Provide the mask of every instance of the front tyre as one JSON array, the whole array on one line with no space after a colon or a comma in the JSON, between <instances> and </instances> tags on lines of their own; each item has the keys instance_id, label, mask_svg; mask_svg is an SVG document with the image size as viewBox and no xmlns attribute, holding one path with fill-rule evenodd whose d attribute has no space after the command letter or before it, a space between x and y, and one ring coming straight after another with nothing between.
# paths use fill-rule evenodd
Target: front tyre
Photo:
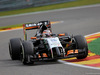
<instances>
[{"instance_id":1,"label":"front tyre","mask_svg":"<svg viewBox=\"0 0 100 75\"><path fill-rule=\"evenodd\" d=\"M13 38L15 39L10 39L9 46L9 53L12 60L19 60L20 58L21 45L21 39L19 38Z\"/></svg>"},{"instance_id":2,"label":"front tyre","mask_svg":"<svg viewBox=\"0 0 100 75\"><path fill-rule=\"evenodd\" d=\"M79 55L78 54L77 59L83 59L87 57L88 53L88 47L87 42L84 36L80 35L78 35L74 36L74 37L76 44L76 48L79 49L84 49L85 51L83 55Z\"/></svg>"},{"instance_id":3,"label":"front tyre","mask_svg":"<svg viewBox=\"0 0 100 75\"><path fill-rule=\"evenodd\" d=\"M32 61L31 62L31 58L34 54L34 47L32 42L24 41L22 44L22 49L21 56L21 60L24 65L31 65L35 63Z\"/></svg>"}]
</instances>

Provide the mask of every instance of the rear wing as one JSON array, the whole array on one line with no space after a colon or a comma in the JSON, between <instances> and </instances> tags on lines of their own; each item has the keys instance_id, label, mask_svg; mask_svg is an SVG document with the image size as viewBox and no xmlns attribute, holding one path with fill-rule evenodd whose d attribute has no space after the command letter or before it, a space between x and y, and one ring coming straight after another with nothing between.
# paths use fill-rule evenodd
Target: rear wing
<instances>
[{"instance_id":1,"label":"rear wing","mask_svg":"<svg viewBox=\"0 0 100 75\"><path fill-rule=\"evenodd\" d=\"M26 31L29 30L36 29L40 29L41 25L45 25L47 28L51 28L51 24L50 21L41 21L37 23L29 23L23 24L23 29L24 35L24 39L27 40L27 35Z\"/></svg>"},{"instance_id":2,"label":"rear wing","mask_svg":"<svg viewBox=\"0 0 100 75\"><path fill-rule=\"evenodd\" d=\"M51 28L51 25L50 21L41 21L37 23L31 23L23 24L23 28L26 30L39 29L41 25L46 25L46 27Z\"/></svg>"}]
</instances>

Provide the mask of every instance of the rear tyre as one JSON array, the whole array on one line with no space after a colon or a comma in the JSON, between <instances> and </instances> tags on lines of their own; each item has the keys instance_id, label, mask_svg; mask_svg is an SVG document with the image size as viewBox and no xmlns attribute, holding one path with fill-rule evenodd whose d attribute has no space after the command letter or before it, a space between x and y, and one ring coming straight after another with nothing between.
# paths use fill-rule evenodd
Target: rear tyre
<instances>
[{"instance_id":1,"label":"rear tyre","mask_svg":"<svg viewBox=\"0 0 100 75\"><path fill-rule=\"evenodd\" d=\"M83 59L87 57L88 53L88 47L87 42L85 38L86 37L84 37L81 35L77 35L75 36L74 37L74 38L76 42L76 48L79 49L84 49L85 51L83 55L79 55L78 54L77 59Z\"/></svg>"},{"instance_id":2,"label":"rear tyre","mask_svg":"<svg viewBox=\"0 0 100 75\"><path fill-rule=\"evenodd\" d=\"M10 39L9 46L9 50L10 56L12 60L19 60L20 58L21 45L21 39L19 38L13 38L15 39Z\"/></svg>"},{"instance_id":3,"label":"rear tyre","mask_svg":"<svg viewBox=\"0 0 100 75\"><path fill-rule=\"evenodd\" d=\"M35 63L31 60L31 57L33 57L34 53L34 47L32 42L24 41L22 46L21 59L22 63L25 65L31 65Z\"/></svg>"}]
</instances>

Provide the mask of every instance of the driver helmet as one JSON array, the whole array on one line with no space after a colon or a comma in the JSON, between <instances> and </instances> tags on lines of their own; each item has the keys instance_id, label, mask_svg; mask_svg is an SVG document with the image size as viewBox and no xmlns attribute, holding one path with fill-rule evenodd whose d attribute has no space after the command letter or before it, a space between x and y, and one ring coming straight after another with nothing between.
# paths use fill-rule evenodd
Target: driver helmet
<instances>
[{"instance_id":1,"label":"driver helmet","mask_svg":"<svg viewBox=\"0 0 100 75\"><path fill-rule=\"evenodd\" d=\"M49 30L44 30L43 32L43 36L50 37L51 35L51 31Z\"/></svg>"}]
</instances>

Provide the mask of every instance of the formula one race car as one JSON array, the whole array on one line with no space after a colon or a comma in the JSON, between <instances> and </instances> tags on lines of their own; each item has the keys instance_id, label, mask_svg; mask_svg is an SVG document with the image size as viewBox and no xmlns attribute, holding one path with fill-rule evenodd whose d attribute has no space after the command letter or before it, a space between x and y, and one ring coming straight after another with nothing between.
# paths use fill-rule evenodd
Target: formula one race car
<instances>
[{"instance_id":1,"label":"formula one race car","mask_svg":"<svg viewBox=\"0 0 100 75\"><path fill-rule=\"evenodd\" d=\"M37 61L48 60L55 60L67 58L72 57L76 57L78 59L83 59L87 57L88 53L88 48L86 40L82 35L71 36L66 33L58 34L54 34L52 33L50 21L41 21L37 23L32 23L24 24L23 26L24 36L25 40L23 40L20 38L16 38L10 39L9 46L9 52L12 60L21 60L24 65L28 64L32 64ZM31 30L33 29L37 29L36 35L29 40L27 40L27 35L26 31Z\"/></svg>"}]
</instances>

